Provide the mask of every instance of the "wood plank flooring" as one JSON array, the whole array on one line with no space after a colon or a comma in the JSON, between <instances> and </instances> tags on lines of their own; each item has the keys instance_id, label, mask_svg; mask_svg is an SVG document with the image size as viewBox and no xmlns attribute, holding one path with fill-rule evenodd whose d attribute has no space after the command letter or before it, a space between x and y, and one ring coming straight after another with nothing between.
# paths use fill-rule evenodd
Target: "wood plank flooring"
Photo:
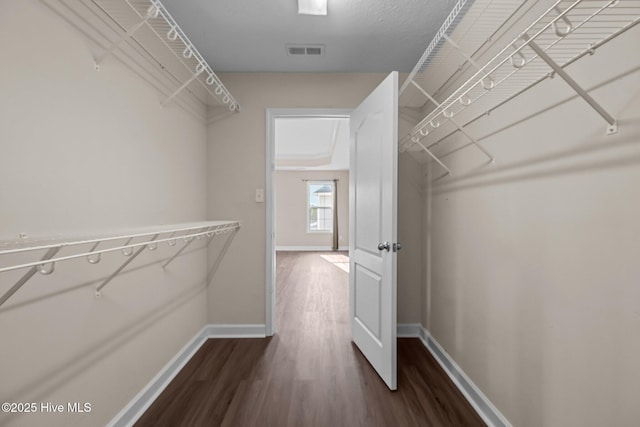
<instances>
[{"instance_id":1,"label":"wood plank flooring","mask_svg":"<svg viewBox=\"0 0 640 427\"><path fill-rule=\"evenodd\" d=\"M485 426L481 420L418 339L398 339L398 391L390 391L350 340L348 316L348 274L314 253L278 252L277 257L277 334L267 339L217 339L207 341L140 419L135 426L397 426Z\"/></svg>"}]
</instances>

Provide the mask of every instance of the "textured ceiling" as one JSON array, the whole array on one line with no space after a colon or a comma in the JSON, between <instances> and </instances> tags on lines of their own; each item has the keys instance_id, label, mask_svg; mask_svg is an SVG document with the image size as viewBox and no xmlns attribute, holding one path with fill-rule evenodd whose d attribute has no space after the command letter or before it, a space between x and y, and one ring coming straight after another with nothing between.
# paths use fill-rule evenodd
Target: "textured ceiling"
<instances>
[{"instance_id":1,"label":"textured ceiling","mask_svg":"<svg viewBox=\"0 0 640 427\"><path fill-rule=\"evenodd\" d=\"M297 0L161 0L181 27L216 72L371 72L410 71L456 2L448 0L328 0L328 16L297 15ZM286 44L321 44L326 46L325 56L306 57L287 56Z\"/></svg>"}]
</instances>

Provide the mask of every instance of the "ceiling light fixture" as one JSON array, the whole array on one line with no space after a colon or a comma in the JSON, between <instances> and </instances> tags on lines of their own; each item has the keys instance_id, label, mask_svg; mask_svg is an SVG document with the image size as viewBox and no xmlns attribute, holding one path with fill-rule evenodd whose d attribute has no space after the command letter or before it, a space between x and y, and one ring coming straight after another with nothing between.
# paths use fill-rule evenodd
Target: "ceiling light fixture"
<instances>
[{"instance_id":1,"label":"ceiling light fixture","mask_svg":"<svg viewBox=\"0 0 640 427\"><path fill-rule=\"evenodd\" d=\"M298 0L298 14L315 15L327 15L327 0Z\"/></svg>"}]
</instances>

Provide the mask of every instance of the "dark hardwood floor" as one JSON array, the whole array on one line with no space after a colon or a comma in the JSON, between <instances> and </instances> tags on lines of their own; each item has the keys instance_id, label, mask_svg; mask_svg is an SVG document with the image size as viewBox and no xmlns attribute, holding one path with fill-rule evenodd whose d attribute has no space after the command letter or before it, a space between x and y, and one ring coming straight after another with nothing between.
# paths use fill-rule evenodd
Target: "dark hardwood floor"
<instances>
[{"instance_id":1,"label":"dark hardwood floor","mask_svg":"<svg viewBox=\"0 0 640 427\"><path fill-rule=\"evenodd\" d=\"M140 419L135 426L417 426L485 426L480 419L418 339L398 339L398 391L390 391L350 340L348 317L348 274L315 253L278 252L277 257L277 334L267 339L213 339L207 341Z\"/></svg>"}]
</instances>

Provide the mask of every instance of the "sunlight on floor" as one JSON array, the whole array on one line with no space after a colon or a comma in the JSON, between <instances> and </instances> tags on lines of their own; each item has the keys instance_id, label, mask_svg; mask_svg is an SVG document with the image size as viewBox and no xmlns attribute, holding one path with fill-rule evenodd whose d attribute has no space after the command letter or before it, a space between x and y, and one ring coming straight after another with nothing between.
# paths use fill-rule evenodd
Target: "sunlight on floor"
<instances>
[{"instance_id":1,"label":"sunlight on floor","mask_svg":"<svg viewBox=\"0 0 640 427\"><path fill-rule=\"evenodd\" d=\"M348 273L349 273L349 257L346 255L338 254L334 255L333 254L329 255L319 255L328 262L332 263L339 268Z\"/></svg>"}]
</instances>

